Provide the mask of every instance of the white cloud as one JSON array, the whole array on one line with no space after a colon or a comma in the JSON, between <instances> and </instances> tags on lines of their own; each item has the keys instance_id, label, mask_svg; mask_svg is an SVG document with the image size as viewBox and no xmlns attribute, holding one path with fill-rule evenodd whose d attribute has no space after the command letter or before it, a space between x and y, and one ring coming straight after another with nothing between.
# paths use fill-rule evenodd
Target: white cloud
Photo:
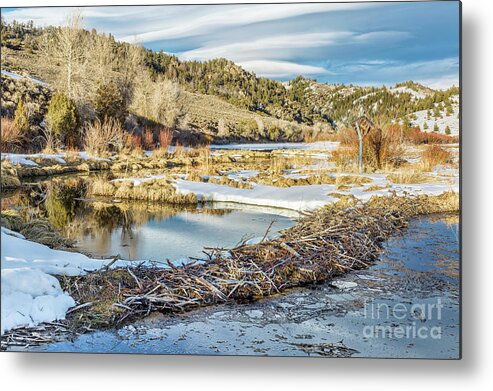
<instances>
[{"instance_id":1,"label":"white cloud","mask_svg":"<svg viewBox=\"0 0 493 391\"><path fill-rule=\"evenodd\" d=\"M291 62L262 60L254 60L250 61L241 62L237 65L241 65L244 69L255 72L258 75L270 78L291 78L298 75L327 75L332 73L330 71L322 67L299 64Z\"/></svg>"},{"instance_id":2,"label":"white cloud","mask_svg":"<svg viewBox=\"0 0 493 391\"><path fill-rule=\"evenodd\" d=\"M196 49L184 52L180 54L180 58L188 60L205 60L214 58L223 57L237 61L246 60L258 59L259 57L263 59L281 59L283 54L288 54L298 49L314 48L342 43L342 40L348 39L355 34L351 32L326 32L322 33L289 34L258 38L243 42L237 42L221 44L209 44Z\"/></svg>"},{"instance_id":3,"label":"white cloud","mask_svg":"<svg viewBox=\"0 0 493 391\"><path fill-rule=\"evenodd\" d=\"M367 44L376 43L381 43L385 42L386 43L398 42L407 39L413 36L410 33L405 31L376 31L360 34L354 39L358 42Z\"/></svg>"},{"instance_id":4,"label":"white cloud","mask_svg":"<svg viewBox=\"0 0 493 391\"><path fill-rule=\"evenodd\" d=\"M437 89L444 90L449 88L453 86L459 86L459 74L452 74L446 75L441 77L428 79L418 80L416 81L433 89Z\"/></svg>"},{"instance_id":5,"label":"white cloud","mask_svg":"<svg viewBox=\"0 0 493 391\"><path fill-rule=\"evenodd\" d=\"M320 4L270 4L266 5L258 4L202 7L201 12L201 16L194 18L180 18L176 21L167 19L165 24L169 27L153 30L149 30L144 33L138 34L136 38L142 42L150 42L164 39L188 37L213 31L220 31L226 27L237 26L244 26L249 24L283 19L302 15L326 12L334 12L348 10L354 10L369 6L365 4ZM134 37L129 35L121 39L131 41Z\"/></svg>"},{"instance_id":6,"label":"white cloud","mask_svg":"<svg viewBox=\"0 0 493 391\"><path fill-rule=\"evenodd\" d=\"M309 4L271 4L188 6L146 6L96 7L81 7L88 28L96 27L105 30L105 22L109 20L115 22L124 20L116 26L116 31L110 31L119 39L131 42L135 40L144 43L167 39L183 38L222 30L226 27L237 26L243 26L254 23L278 20L303 15L325 12L336 12L371 7L371 4L331 4L327 3ZM27 8L19 9L3 14L7 21L16 20L25 22L31 20L42 26L64 24L68 15L76 9L72 7L62 7L60 8Z\"/></svg>"}]
</instances>

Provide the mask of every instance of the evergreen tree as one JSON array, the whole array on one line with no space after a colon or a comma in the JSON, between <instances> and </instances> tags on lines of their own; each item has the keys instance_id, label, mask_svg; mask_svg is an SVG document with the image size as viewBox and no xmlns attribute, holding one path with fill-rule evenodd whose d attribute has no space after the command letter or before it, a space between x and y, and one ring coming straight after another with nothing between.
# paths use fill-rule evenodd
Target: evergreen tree
<instances>
[{"instance_id":1,"label":"evergreen tree","mask_svg":"<svg viewBox=\"0 0 493 391\"><path fill-rule=\"evenodd\" d=\"M113 81L105 84L100 84L96 90L93 102L95 111L98 118L102 121L111 118L115 119L121 123L124 122L127 111L127 106L125 98L117 85Z\"/></svg>"},{"instance_id":2,"label":"evergreen tree","mask_svg":"<svg viewBox=\"0 0 493 391\"><path fill-rule=\"evenodd\" d=\"M60 140L66 143L73 140L75 136L78 123L76 107L74 103L63 93L57 93L51 98L46 117L46 123L51 132Z\"/></svg>"},{"instance_id":3,"label":"evergreen tree","mask_svg":"<svg viewBox=\"0 0 493 391\"><path fill-rule=\"evenodd\" d=\"M433 131L435 132L439 132L439 128L436 122L434 125Z\"/></svg>"},{"instance_id":4,"label":"evergreen tree","mask_svg":"<svg viewBox=\"0 0 493 391\"><path fill-rule=\"evenodd\" d=\"M451 131L448 125L447 125L445 130L445 134L450 135L451 133Z\"/></svg>"}]
</instances>

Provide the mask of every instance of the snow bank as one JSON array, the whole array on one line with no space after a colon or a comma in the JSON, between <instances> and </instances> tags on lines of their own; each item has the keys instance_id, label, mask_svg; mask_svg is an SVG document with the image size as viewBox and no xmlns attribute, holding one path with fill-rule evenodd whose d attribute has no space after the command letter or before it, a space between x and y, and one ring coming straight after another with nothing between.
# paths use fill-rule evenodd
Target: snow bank
<instances>
[{"instance_id":1,"label":"snow bank","mask_svg":"<svg viewBox=\"0 0 493 391\"><path fill-rule=\"evenodd\" d=\"M326 142L302 143L252 143L240 144L210 145L210 150L219 150L223 149L228 150L254 150L258 151L267 150L290 149L303 150L326 150L331 151L337 149L339 142L332 142L324 141Z\"/></svg>"},{"instance_id":2,"label":"snow bank","mask_svg":"<svg viewBox=\"0 0 493 391\"><path fill-rule=\"evenodd\" d=\"M62 290L58 281L53 275L77 276L91 270L97 270L112 260L100 260L92 259L82 254L51 249L44 245L27 240L21 235L2 227L1 232L1 333L18 326L32 326L45 321L63 320L68 309L76 304L74 300ZM129 263L122 261L114 264L122 266Z\"/></svg>"},{"instance_id":3,"label":"snow bank","mask_svg":"<svg viewBox=\"0 0 493 391\"><path fill-rule=\"evenodd\" d=\"M1 333L19 326L33 326L42 322L64 319L67 310L75 305L75 301L67 294L62 291L58 280L54 277L39 270L29 269L2 269L1 274L1 296L2 300L1 315Z\"/></svg>"},{"instance_id":4,"label":"snow bank","mask_svg":"<svg viewBox=\"0 0 493 391\"><path fill-rule=\"evenodd\" d=\"M438 195L451 190L459 192L459 177L445 178L438 182L423 184L394 184L386 179L386 174L363 175L372 179L372 183L359 186L354 186L347 190L337 190L336 185L329 184L298 186L283 188L252 183L253 189L243 189L212 183L207 183L184 180L176 180L174 185L179 193L183 194L194 193L199 200L214 202L229 202L289 209L299 211L309 211L340 200L333 193L344 195L351 195L362 200L367 200L374 196L386 196L395 193L399 195L414 195L423 194ZM368 190L372 186L386 187L378 190ZM356 175L354 174L335 174L339 175Z\"/></svg>"},{"instance_id":5,"label":"snow bank","mask_svg":"<svg viewBox=\"0 0 493 391\"><path fill-rule=\"evenodd\" d=\"M335 191L335 185L325 185L297 186L286 188L281 188L256 184L252 189L243 189L212 183L207 183L182 180L176 180L175 185L178 192L182 194L194 193L201 201L230 202L257 205L266 206L296 210L312 210L323 206L329 201L336 201L326 194Z\"/></svg>"},{"instance_id":6,"label":"snow bank","mask_svg":"<svg viewBox=\"0 0 493 391\"><path fill-rule=\"evenodd\" d=\"M65 159L66 153L48 154L43 153L29 154L1 153L1 159L10 161L14 165L37 166L39 165L32 159L49 159L53 160L62 165L67 164ZM109 159L98 157L92 156L84 152L78 152L78 157L83 160L91 160L106 161L110 161Z\"/></svg>"}]
</instances>

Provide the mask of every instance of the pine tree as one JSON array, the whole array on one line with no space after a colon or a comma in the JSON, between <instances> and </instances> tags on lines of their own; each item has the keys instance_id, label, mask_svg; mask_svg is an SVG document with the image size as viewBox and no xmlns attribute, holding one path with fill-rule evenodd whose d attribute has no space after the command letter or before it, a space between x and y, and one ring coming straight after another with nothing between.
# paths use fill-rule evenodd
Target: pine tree
<instances>
[{"instance_id":1,"label":"pine tree","mask_svg":"<svg viewBox=\"0 0 493 391\"><path fill-rule=\"evenodd\" d=\"M65 142L72 141L76 133L78 123L76 107L74 103L67 96L62 93L57 93L51 98L46 117L46 122L50 131L60 140Z\"/></svg>"},{"instance_id":2,"label":"pine tree","mask_svg":"<svg viewBox=\"0 0 493 391\"><path fill-rule=\"evenodd\" d=\"M428 122L424 122L423 128L424 130L428 130L429 128L428 124L426 123Z\"/></svg>"},{"instance_id":3,"label":"pine tree","mask_svg":"<svg viewBox=\"0 0 493 391\"><path fill-rule=\"evenodd\" d=\"M436 122L434 125L433 131L435 132L439 132L439 128Z\"/></svg>"},{"instance_id":4,"label":"pine tree","mask_svg":"<svg viewBox=\"0 0 493 391\"><path fill-rule=\"evenodd\" d=\"M450 135L451 133L451 131L448 125L447 125L445 130L445 134Z\"/></svg>"}]
</instances>

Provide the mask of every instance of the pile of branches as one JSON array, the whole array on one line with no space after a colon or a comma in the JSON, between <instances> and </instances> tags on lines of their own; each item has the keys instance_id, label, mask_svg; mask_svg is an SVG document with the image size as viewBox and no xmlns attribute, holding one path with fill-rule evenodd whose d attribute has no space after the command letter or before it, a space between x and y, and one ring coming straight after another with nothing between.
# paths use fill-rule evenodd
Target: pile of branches
<instances>
[{"instance_id":1,"label":"pile of branches","mask_svg":"<svg viewBox=\"0 0 493 391\"><path fill-rule=\"evenodd\" d=\"M133 318L145 316L154 311L166 313L182 312L196 307L232 301L249 301L281 292L289 288L319 283L346 272L367 267L376 261L383 248L382 244L389 236L405 229L410 218L419 214L458 211L458 194L446 193L440 196L395 197L380 197L363 204L355 200L339 205L323 208L303 218L293 227L283 231L280 237L253 245L242 245L231 250L211 249L208 261L178 266L168 263L168 268L142 266L129 268L110 268L80 277L65 278L62 282L64 289L81 303L82 310L76 315L81 322L103 317L105 321L98 326L112 326Z\"/></svg>"}]
</instances>

